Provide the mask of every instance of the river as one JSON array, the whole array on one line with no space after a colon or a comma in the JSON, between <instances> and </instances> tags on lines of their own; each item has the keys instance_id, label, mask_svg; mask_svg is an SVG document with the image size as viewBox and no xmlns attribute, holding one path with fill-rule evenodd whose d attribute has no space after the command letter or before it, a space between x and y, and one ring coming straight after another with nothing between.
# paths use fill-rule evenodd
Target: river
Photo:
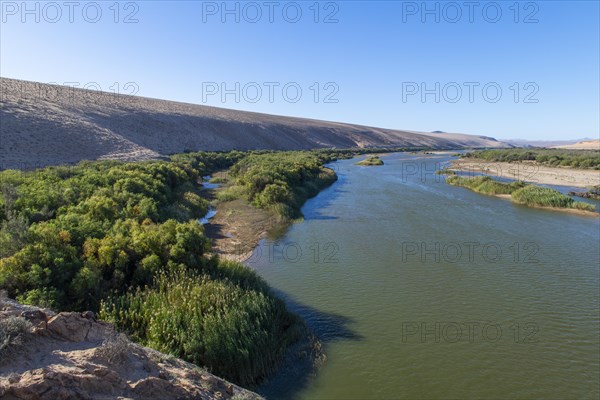
<instances>
[{"instance_id":1,"label":"river","mask_svg":"<svg viewBox=\"0 0 600 400\"><path fill-rule=\"evenodd\" d=\"M248 262L268 283L284 296L293 310L302 316L323 342L328 360L315 376L298 379L281 373L259 390L270 399L395 399L492 398L597 399L600 395L599 293L600 219L531 208L445 184L442 176L432 174L450 156L422 156L400 153L383 156L384 167L358 167L353 159L332 164L340 179L303 206L304 222L295 224L277 241L264 240Z\"/></svg>"}]
</instances>

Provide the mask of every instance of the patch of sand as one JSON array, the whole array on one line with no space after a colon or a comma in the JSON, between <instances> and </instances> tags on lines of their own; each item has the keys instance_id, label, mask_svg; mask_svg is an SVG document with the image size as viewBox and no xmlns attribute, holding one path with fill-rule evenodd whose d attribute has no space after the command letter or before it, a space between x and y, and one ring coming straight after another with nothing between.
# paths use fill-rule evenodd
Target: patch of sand
<instances>
[{"instance_id":1,"label":"patch of sand","mask_svg":"<svg viewBox=\"0 0 600 400\"><path fill-rule=\"evenodd\" d=\"M485 173L493 177L494 176L535 183L586 188L600 184L600 170L580 169L571 168L551 167L545 166L530 162L511 163L505 162L489 162L484 160L472 159L460 159L452 162L452 169L468 172L479 173Z\"/></svg>"},{"instance_id":2,"label":"patch of sand","mask_svg":"<svg viewBox=\"0 0 600 400\"><path fill-rule=\"evenodd\" d=\"M282 221L270 211L253 207L244 200L239 199L232 201L219 203L216 208L217 213L205 227L205 232L213 241L213 251L222 258L242 262L250 258L255 248L259 244L260 240L266 238L271 232L285 229L289 224Z\"/></svg>"},{"instance_id":3,"label":"patch of sand","mask_svg":"<svg viewBox=\"0 0 600 400\"><path fill-rule=\"evenodd\" d=\"M592 140L590 141L584 141L569 145L553 146L553 148L564 149L574 149L600 150L600 140Z\"/></svg>"}]
</instances>

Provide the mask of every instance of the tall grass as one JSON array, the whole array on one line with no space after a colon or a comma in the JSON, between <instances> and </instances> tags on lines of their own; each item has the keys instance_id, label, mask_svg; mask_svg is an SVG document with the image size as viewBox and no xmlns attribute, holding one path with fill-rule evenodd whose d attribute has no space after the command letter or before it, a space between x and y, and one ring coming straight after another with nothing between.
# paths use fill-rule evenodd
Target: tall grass
<instances>
[{"instance_id":1,"label":"tall grass","mask_svg":"<svg viewBox=\"0 0 600 400\"><path fill-rule=\"evenodd\" d=\"M595 206L591 204L575 201L571 198L553 189L533 185L529 185L512 193L512 200L515 202L531 206L566 208L571 208L590 211L595 211Z\"/></svg>"},{"instance_id":2,"label":"tall grass","mask_svg":"<svg viewBox=\"0 0 600 400\"><path fill-rule=\"evenodd\" d=\"M534 207L543 207L570 208L589 211L595 211L596 209L594 205L582 202L576 202L571 198L553 189L534 185L528 185L523 182L518 182L504 183L496 181L487 176L483 176L467 178L454 175L446 178L447 183L453 185L467 188L476 192L489 195L510 194L513 202Z\"/></svg>"},{"instance_id":3,"label":"tall grass","mask_svg":"<svg viewBox=\"0 0 600 400\"><path fill-rule=\"evenodd\" d=\"M499 182L487 176L482 176L470 178L457 176L458 175L453 175L446 178L446 182L452 185L465 187L477 192L490 195L507 194L511 194L515 191L524 187L525 187L525 183L520 181L508 183Z\"/></svg>"},{"instance_id":4,"label":"tall grass","mask_svg":"<svg viewBox=\"0 0 600 400\"><path fill-rule=\"evenodd\" d=\"M287 311L283 301L271 294L264 282L249 269L235 263L222 262L213 276L187 271L161 274L156 280L155 286L151 289L131 291L123 296L111 299L103 303L100 315L102 319L115 323L117 327L130 333L136 341L165 353L171 354L207 368L212 372L238 384L247 386L257 383L271 372L289 344L298 339L303 327L300 321ZM215 279L217 274L222 279Z\"/></svg>"}]
</instances>

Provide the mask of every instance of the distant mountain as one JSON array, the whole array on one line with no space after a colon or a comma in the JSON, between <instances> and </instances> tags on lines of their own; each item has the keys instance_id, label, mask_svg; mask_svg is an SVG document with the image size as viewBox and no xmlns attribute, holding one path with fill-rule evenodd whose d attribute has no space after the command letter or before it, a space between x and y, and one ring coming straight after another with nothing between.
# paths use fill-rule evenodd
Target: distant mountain
<instances>
[{"instance_id":1,"label":"distant mountain","mask_svg":"<svg viewBox=\"0 0 600 400\"><path fill-rule=\"evenodd\" d=\"M0 78L0 129L2 137L0 143L0 168L29 168L99 159L139 160L152 159L177 152L205 150L209 151L262 149L289 150L323 148L382 147L430 147L439 149L502 147L509 146L492 138L462 134L437 134L378 128L359 125L271 115L132 96L117 96L113 94L4 78Z\"/></svg>"},{"instance_id":2,"label":"distant mountain","mask_svg":"<svg viewBox=\"0 0 600 400\"><path fill-rule=\"evenodd\" d=\"M582 139L564 140L538 140L516 139L502 139L503 142L510 144L517 147L554 147L567 145L571 145L579 142L593 140L589 138L580 138Z\"/></svg>"},{"instance_id":3,"label":"distant mountain","mask_svg":"<svg viewBox=\"0 0 600 400\"><path fill-rule=\"evenodd\" d=\"M600 150L600 140L584 140L586 141L581 141L574 144L564 145L558 146L554 146L555 148L572 149L581 149L596 150Z\"/></svg>"}]
</instances>

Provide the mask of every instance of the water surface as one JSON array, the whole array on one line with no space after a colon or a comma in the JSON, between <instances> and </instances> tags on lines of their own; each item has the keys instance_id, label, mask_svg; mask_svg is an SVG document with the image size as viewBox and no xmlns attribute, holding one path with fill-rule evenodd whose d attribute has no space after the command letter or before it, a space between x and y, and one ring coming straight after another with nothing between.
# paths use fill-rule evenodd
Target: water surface
<instances>
[{"instance_id":1,"label":"water surface","mask_svg":"<svg viewBox=\"0 0 600 400\"><path fill-rule=\"evenodd\" d=\"M261 390L271 399L375 399L510 398L579 399L600 397L599 293L600 219L551 211L533 209L445 184L442 176L432 174L448 157L395 154L382 157L386 165L379 167L358 167L353 159L334 163L340 181L307 202L302 210L306 220L293 226L278 242L263 241L249 262L272 286L285 295L293 310L301 314L324 342L328 361L315 377L301 380L287 378L281 373Z\"/></svg>"}]
</instances>

